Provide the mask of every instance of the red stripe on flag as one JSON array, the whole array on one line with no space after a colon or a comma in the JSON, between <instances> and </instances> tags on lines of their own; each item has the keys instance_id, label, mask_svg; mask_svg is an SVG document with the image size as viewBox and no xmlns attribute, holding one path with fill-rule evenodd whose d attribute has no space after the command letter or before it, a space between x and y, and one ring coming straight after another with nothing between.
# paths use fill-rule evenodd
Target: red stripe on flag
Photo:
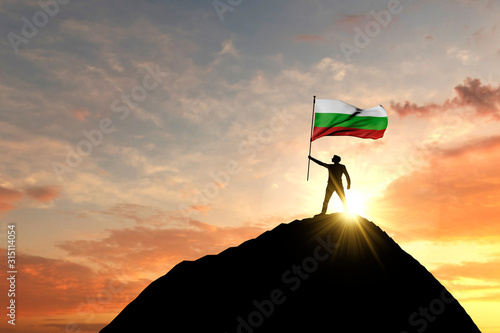
<instances>
[{"instance_id":1,"label":"red stripe on flag","mask_svg":"<svg viewBox=\"0 0 500 333\"><path fill-rule=\"evenodd\" d=\"M314 127L313 132L312 141L324 136L353 136L362 138L377 139L382 138L386 130L371 130L354 128L342 127Z\"/></svg>"}]
</instances>

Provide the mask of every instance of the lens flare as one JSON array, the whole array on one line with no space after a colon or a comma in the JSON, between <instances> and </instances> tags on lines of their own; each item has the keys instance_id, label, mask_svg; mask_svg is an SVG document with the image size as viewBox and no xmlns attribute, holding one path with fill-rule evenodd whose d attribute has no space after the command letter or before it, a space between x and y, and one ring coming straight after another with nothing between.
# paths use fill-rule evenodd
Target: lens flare
<instances>
[{"instance_id":1,"label":"lens flare","mask_svg":"<svg viewBox=\"0 0 500 333\"><path fill-rule=\"evenodd\" d=\"M356 192L346 193L349 210L349 211L345 213L354 214L365 216L365 204L366 198Z\"/></svg>"}]
</instances>

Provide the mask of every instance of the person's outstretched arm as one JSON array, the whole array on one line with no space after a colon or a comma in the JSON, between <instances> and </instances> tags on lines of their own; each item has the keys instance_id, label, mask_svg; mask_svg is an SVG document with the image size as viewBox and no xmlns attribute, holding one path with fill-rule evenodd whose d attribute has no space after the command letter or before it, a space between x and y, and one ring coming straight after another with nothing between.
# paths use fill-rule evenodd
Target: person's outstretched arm
<instances>
[{"instance_id":1,"label":"person's outstretched arm","mask_svg":"<svg viewBox=\"0 0 500 333\"><path fill-rule=\"evenodd\" d=\"M327 167L327 164L320 161L316 159L309 155L309 157L308 155L309 159L313 161L319 165L324 166L322 167Z\"/></svg>"},{"instance_id":2,"label":"person's outstretched arm","mask_svg":"<svg viewBox=\"0 0 500 333\"><path fill-rule=\"evenodd\" d=\"M344 172L347 182L347 189L350 189L351 184L351 180L349 175L345 166L344 167Z\"/></svg>"}]
</instances>

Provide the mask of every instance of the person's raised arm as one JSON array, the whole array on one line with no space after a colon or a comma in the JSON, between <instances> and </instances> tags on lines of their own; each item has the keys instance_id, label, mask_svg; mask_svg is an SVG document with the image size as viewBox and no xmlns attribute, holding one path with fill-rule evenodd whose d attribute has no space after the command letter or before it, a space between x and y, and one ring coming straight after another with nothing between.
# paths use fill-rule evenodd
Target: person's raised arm
<instances>
[{"instance_id":1,"label":"person's raised arm","mask_svg":"<svg viewBox=\"0 0 500 333\"><path fill-rule=\"evenodd\" d=\"M351 180L348 172L347 171L346 167L344 165L344 172L347 182L347 189L350 189L351 184Z\"/></svg>"},{"instance_id":2,"label":"person's raised arm","mask_svg":"<svg viewBox=\"0 0 500 333\"><path fill-rule=\"evenodd\" d=\"M327 164L320 161L316 159L309 155L308 158L313 161L319 165L324 166L322 167L327 167Z\"/></svg>"}]
</instances>

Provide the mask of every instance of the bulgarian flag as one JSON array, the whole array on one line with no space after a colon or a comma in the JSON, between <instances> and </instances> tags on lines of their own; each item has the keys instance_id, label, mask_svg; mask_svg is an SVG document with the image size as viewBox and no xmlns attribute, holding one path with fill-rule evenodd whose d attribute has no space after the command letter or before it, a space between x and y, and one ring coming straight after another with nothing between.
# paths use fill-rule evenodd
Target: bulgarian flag
<instances>
[{"instance_id":1,"label":"bulgarian flag","mask_svg":"<svg viewBox=\"0 0 500 333\"><path fill-rule=\"evenodd\" d=\"M377 139L382 138L389 122L386 110L380 105L369 109L360 109L356 107L338 100L315 99L314 125L311 142L323 136L353 136L363 138Z\"/></svg>"}]
</instances>

